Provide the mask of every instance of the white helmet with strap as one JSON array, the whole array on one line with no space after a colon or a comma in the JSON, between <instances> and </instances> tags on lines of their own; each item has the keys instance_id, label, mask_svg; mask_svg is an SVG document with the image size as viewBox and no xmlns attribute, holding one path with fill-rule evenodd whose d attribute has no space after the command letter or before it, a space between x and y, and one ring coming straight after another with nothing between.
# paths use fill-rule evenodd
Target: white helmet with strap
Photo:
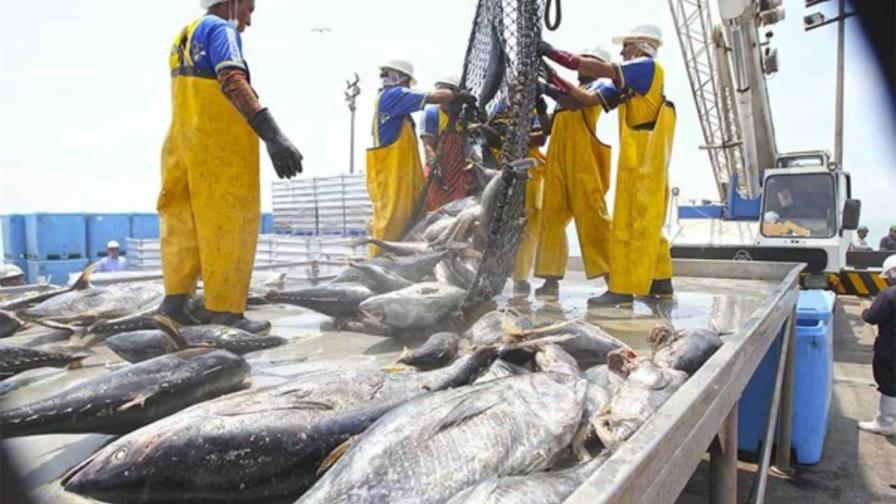
<instances>
[{"instance_id":1,"label":"white helmet with strap","mask_svg":"<svg viewBox=\"0 0 896 504\"><path fill-rule=\"evenodd\" d=\"M888 278L896 280L896 253L886 258L883 263L882 268L880 275L881 278Z\"/></svg>"},{"instance_id":2,"label":"white helmet with strap","mask_svg":"<svg viewBox=\"0 0 896 504\"><path fill-rule=\"evenodd\" d=\"M0 280L6 280L14 278L21 276L25 276L23 270L17 266L13 264L0 264Z\"/></svg>"},{"instance_id":3,"label":"white helmet with strap","mask_svg":"<svg viewBox=\"0 0 896 504\"><path fill-rule=\"evenodd\" d=\"M627 42L640 40L652 42L658 49L663 43L661 30L657 25L645 24L643 25L639 25L634 27L626 33L613 38L612 42L616 44L623 44Z\"/></svg>"},{"instance_id":4,"label":"white helmet with strap","mask_svg":"<svg viewBox=\"0 0 896 504\"><path fill-rule=\"evenodd\" d=\"M380 66L380 70L394 70L408 77L412 86L416 84L416 80L414 76L414 67L409 61L403 60L390 60Z\"/></svg>"},{"instance_id":5,"label":"white helmet with strap","mask_svg":"<svg viewBox=\"0 0 896 504\"><path fill-rule=\"evenodd\" d=\"M592 48L587 49L582 52L582 55L594 58L602 61L606 63L611 63L611 53L603 47L599 45Z\"/></svg>"}]
</instances>

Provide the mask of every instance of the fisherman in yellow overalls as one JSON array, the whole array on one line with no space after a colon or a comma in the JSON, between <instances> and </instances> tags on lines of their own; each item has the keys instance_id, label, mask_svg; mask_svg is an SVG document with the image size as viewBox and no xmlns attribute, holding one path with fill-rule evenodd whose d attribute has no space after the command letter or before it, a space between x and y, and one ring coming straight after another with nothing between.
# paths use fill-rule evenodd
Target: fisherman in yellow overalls
<instances>
[{"instance_id":1,"label":"fisherman in yellow overalls","mask_svg":"<svg viewBox=\"0 0 896 504\"><path fill-rule=\"evenodd\" d=\"M416 201L424 184L424 179L415 129L411 113L422 110L427 103L438 104L449 103L459 95L468 100L473 97L467 93L461 93L445 88L426 93L410 89L416 82L413 76L413 67L408 61L394 60L380 66L381 89L376 99L373 126L373 147L367 151L367 186L373 209L371 237L380 240L397 240L401 238L412 215ZM368 252L372 255L379 255L379 249L371 244Z\"/></svg>"},{"instance_id":2,"label":"fisherman in yellow overalls","mask_svg":"<svg viewBox=\"0 0 896 504\"><path fill-rule=\"evenodd\" d=\"M611 220L605 200L610 178L611 148L597 138L596 129L601 110L599 104L587 104L566 93L552 93L553 85L547 84L546 93L555 94L558 107L553 116L552 137L547 156L543 206L543 221L534 274L546 281L537 291L536 295L556 297L559 292L559 280L565 276L568 256L566 229L571 219L575 220L586 276L590 279L606 275L609 268L609 239L611 231ZM578 91L586 95L593 94L598 82L586 75L580 74ZM610 62L610 52L598 47L584 53L581 57ZM554 75L551 80L562 89L576 87Z\"/></svg>"},{"instance_id":3,"label":"fisherman in yellow overalls","mask_svg":"<svg viewBox=\"0 0 896 504\"><path fill-rule=\"evenodd\" d=\"M641 25L613 41L623 45L621 53L624 63L615 65L558 51L543 42L541 53L563 65L595 78L607 78L612 80L602 82L590 99L601 103L606 110L619 109L620 149L610 254L610 270L607 293L589 300L589 305L598 306L630 303L634 296L668 297L672 295L672 263L669 243L662 232L668 205L668 169L673 141L676 118L674 106L663 95L664 71L655 58L662 41L660 29L652 25ZM574 98L588 100L587 93L572 92Z\"/></svg>"},{"instance_id":4,"label":"fisherman in yellow overalls","mask_svg":"<svg viewBox=\"0 0 896 504\"><path fill-rule=\"evenodd\" d=\"M426 165L429 164L436 154L438 146L440 135L448 128L450 119L450 104L446 102L438 105L430 105L425 107L422 121L421 121L419 134L420 140L423 146ZM449 76L435 82L435 89L448 89L454 91L460 90L460 79L455 76Z\"/></svg>"},{"instance_id":5,"label":"fisherman in yellow overalls","mask_svg":"<svg viewBox=\"0 0 896 504\"><path fill-rule=\"evenodd\" d=\"M159 311L182 324L196 323L183 310L188 296L194 293L200 274L203 279L206 309L211 313L211 323L231 326L255 333L266 333L271 323L245 319L244 313L254 261L260 218L259 173L259 137L265 142L275 169L280 178L290 178L302 172L302 155L281 131L269 110L261 106L250 84L249 69L243 57L240 33L250 26L255 0L200 0L207 14L186 26L175 38L169 58L173 109L172 120L162 153L162 187L158 202L161 225L162 262L166 295Z\"/></svg>"}]
</instances>

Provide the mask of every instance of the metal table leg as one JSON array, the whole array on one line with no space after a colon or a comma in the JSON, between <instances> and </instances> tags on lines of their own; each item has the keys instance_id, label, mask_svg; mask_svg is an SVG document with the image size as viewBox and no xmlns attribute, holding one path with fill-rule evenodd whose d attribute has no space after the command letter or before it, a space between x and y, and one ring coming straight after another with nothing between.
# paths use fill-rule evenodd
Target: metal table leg
<instances>
[{"instance_id":1,"label":"metal table leg","mask_svg":"<svg viewBox=\"0 0 896 504\"><path fill-rule=\"evenodd\" d=\"M738 428L738 404L736 401L717 436L710 447L710 504L737 504L737 450Z\"/></svg>"},{"instance_id":2,"label":"metal table leg","mask_svg":"<svg viewBox=\"0 0 896 504\"><path fill-rule=\"evenodd\" d=\"M780 415L778 421L775 462L772 471L781 476L788 476L792 474L791 459L792 417L795 360L796 320L796 311L792 317L794 322L790 324L790 332L781 393Z\"/></svg>"}]
</instances>

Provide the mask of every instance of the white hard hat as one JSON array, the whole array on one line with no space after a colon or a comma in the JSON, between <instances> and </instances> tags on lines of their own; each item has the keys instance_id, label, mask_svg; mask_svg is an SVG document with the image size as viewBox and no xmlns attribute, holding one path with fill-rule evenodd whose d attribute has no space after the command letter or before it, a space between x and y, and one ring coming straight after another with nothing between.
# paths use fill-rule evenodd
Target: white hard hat
<instances>
[{"instance_id":1,"label":"white hard hat","mask_svg":"<svg viewBox=\"0 0 896 504\"><path fill-rule=\"evenodd\" d=\"M882 268L880 275L881 278L887 278L893 275L896 280L896 271L893 270L896 269L896 253L886 258L883 263Z\"/></svg>"},{"instance_id":2,"label":"white hard hat","mask_svg":"<svg viewBox=\"0 0 896 504\"><path fill-rule=\"evenodd\" d=\"M109 249L119 249L121 248L119 243L115 240L112 240L107 243L106 248Z\"/></svg>"},{"instance_id":3,"label":"white hard hat","mask_svg":"<svg viewBox=\"0 0 896 504\"><path fill-rule=\"evenodd\" d=\"M611 62L611 53L600 45L587 49L582 52L582 56L589 56L600 60L607 63Z\"/></svg>"},{"instance_id":4,"label":"white hard hat","mask_svg":"<svg viewBox=\"0 0 896 504\"><path fill-rule=\"evenodd\" d=\"M622 44L630 40L645 40L654 42L657 48L662 45L662 36L660 28L655 25L646 24L636 26L623 35L617 36L612 39L612 42L616 44Z\"/></svg>"},{"instance_id":5,"label":"white hard hat","mask_svg":"<svg viewBox=\"0 0 896 504\"><path fill-rule=\"evenodd\" d=\"M764 221L769 223L773 223L778 221L779 220L779 216L776 212L772 211L769 211L764 214Z\"/></svg>"},{"instance_id":6,"label":"white hard hat","mask_svg":"<svg viewBox=\"0 0 896 504\"><path fill-rule=\"evenodd\" d=\"M439 85L450 87L455 89L460 88L461 80L458 76L454 75L449 75L451 76L446 76L441 79L436 81L435 84L436 87L441 86Z\"/></svg>"},{"instance_id":7,"label":"white hard hat","mask_svg":"<svg viewBox=\"0 0 896 504\"><path fill-rule=\"evenodd\" d=\"M380 66L380 70L389 69L397 71L410 77L411 85L417 84L414 75L414 68L412 64L405 60L391 60Z\"/></svg>"},{"instance_id":8,"label":"white hard hat","mask_svg":"<svg viewBox=\"0 0 896 504\"><path fill-rule=\"evenodd\" d=\"M0 280L5 280L21 276L24 276L24 272L17 266L13 264L0 264Z\"/></svg>"},{"instance_id":9,"label":"white hard hat","mask_svg":"<svg viewBox=\"0 0 896 504\"><path fill-rule=\"evenodd\" d=\"M200 7L204 9L208 9L218 4L227 2L229 0L200 0Z\"/></svg>"}]
</instances>

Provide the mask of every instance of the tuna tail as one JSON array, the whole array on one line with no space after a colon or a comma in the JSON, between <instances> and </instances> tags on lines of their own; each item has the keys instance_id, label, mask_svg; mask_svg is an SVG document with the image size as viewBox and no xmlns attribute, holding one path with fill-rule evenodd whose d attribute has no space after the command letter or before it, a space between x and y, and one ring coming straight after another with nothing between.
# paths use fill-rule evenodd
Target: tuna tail
<instances>
[{"instance_id":1,"label":"tuna tail","mask_svg":"<svg viewBox=\"0 0 896 504\"><path fill-rule=\"evenodd\" d=\"M184 338L179 329L176 322L168 316L160 314L156 314L151 318L156 322L157 326L166 336L175 347L178 350L183 350L190 347L188 341Z\"/></svg>"},{"instance_id":2,"label":"tuna tail","mask_svg":"<svg viewBox=\"0 0 896 504\"><path fill-rule=\"evenodd\" d=\"M317 471L317 475L320 476L325 472L343 457L358 439L361 435L353 435L334 449L331 452L321 463Z\"/></svg>"}]
</instances>

